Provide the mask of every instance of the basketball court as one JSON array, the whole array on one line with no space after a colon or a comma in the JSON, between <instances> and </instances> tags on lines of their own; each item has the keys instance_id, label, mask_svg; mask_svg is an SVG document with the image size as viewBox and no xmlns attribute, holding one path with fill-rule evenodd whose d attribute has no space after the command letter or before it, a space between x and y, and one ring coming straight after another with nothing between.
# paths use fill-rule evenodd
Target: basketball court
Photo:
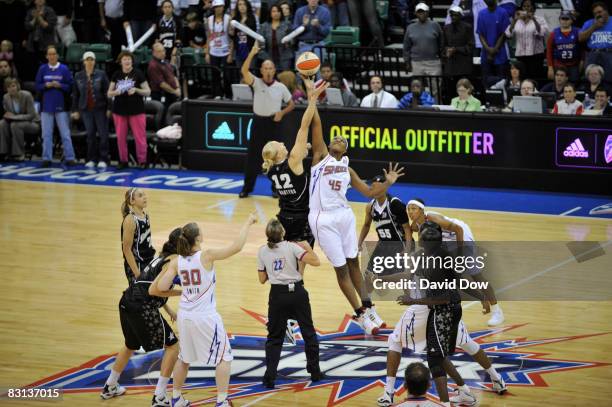
<instances>
[{"instance_id":1,"label":"basketball court","mask_svg":"<svg viewBox=\"0 0 612 407\"><path fill-rule=\"evenodd\" d=\"M4 280L0 292L5 301L0 323L4 336L1 349L0 385L5 388L33 385L64 388L62 406L119 406L148 405L159 371L161 352L135 355L119 380L128 390L127 395L103 402L99 395L115 355L123 342L117 307L122 292L126 287L120 241L120 207L126 187L134 185L146 189L154 245L158 250L171 230L190 221L198 222L204 233L204 247L218 247L231 242L249 213L256 210L260 221L252 228L243 254L217 264L217 307L231 336L234 357L230 393L234 406L374 406L384 386L387 329L375 336L365 336L348 317L351 312L337 285L334 271L317 246L322 262L321 268L307 268L304 283L310 294L314 322L321 338L321 367L327 377L322 383L309 383L301 345L284 347L276 389L270 391L259 384L264 370L265 319L269 286L259 284L256 271L256 252L265 241L264 224L278 212L276 199L255 195L247 199L238 199L233 181L197 180L195 174L155 170L130 172L130 176L101 180L84 170L45 172L11 172L5 168L0 177L0 254L4 267ZM475 339L481 344L508 385L508 393L501 397L487 390L483 369L462 353L452 358L483 406L532 406L545 402L550 406L609 405L612 394L612 314L610 302L571 302L565 301L503 302L505 321L500 327L488 328L479 304L464 302L464 319ZM469 223L478 241L560 241L583 240L605 242L612 240L612 220L609 215L589 216L589 209L610 202L609 197L545 197L557 204L562 201L568 207L539 211L537 199L524 195L517 208L508 209L508 199L498 192L499 205L479 210L476 203L433 208ZM214 370L192 365L185 396L197 405L215 405ZM405 308L390 302L378 302L377 311L392 328ZM351 202L360 229L365 203ZM407 201L406 188L394 185L390 192ZM40 405L40 401L3 401L3 405ZM409 360L419 359L418 355L407 355L400 366L400 373ZM183 190L180 185L202 186ZM176 310L176 297L168 302ZM447 202L458 201L450 195ZM372 228L369 238L376 239Z\"/></svg>"}]
</instances>

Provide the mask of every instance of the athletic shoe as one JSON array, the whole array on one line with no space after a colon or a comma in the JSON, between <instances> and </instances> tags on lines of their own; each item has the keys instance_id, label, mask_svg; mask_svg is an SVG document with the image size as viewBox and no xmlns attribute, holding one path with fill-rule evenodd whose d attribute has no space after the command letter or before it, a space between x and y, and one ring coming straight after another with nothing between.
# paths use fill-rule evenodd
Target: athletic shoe
<instances>
[{"instance_id":1,"label":"athletic shoe","mask_svg":"<svg viewBox=\"0 0 612 407\"><path fill-rule=\"evenodd\" d=\"M176 398L172 398L171 406L174 407L187 407L191 405L190 401L184 399L182 395L180 397Z\"/></svg>"},{"instance_id":2,"label":"athletic shoe","mask_svg":"<svg viewBox=\"0 0 612 407\"><path fill-rule=\"evenodd\" d=\"M232 403L228 400L230 399L225 399L225 400L221 402L217 402L215 405L215 407L232 407Z\"/></svg>"},{"instance_id":3,"label":"athletic shoe","mask_svg":"<svg viewBox=\"0 0 612 407\"><path fill-rule=\"evenodd\" d=\"M77 165L77 162L74 160L67 160L69 161L65 161L64 164L68 167L72 167Z\"/></svg>"},{"instance_id":4,"label":"athletic shoe","mask_svg":"<svg viewBox=\"0 0 612 407\"><path fill-rule=\"evenodd\" d=\"M361 315L357 317L353 317L353 318L364 330L366 334L370 335L374 335L378 334L379 328L372 321L367 314L367 310L361 314Z\"/></svg>"},{"instance_id":5,"label":"athletic shoe","mask_svg":"<svg viewBox=\"0 0 612 407\"><path fill-rule=\"evenodd\" d=\"M502 324L504 321L504 315L502 310L498 307L497 311L494 311L491 316L487 323L490 326L496 326Z\"/></svg>"},{"instance_id":6,"label":"athletic shoe","mask_svg":"<svg viewBox=\"0 0 612 407\"><path fill-rule=\"evenodd\" d=\"M107 400L114 397L120 396L126 393L126 389L120 385L118 384L113 385L115 386L110 386L107 384L105 384L104 388L100 396L102 399Z\"/></svg>"},{"instance_id":7,"label":"athletic shoe","mask_svg":"<svg viewBox=\"0 0 612 407\"><path fill-rule=\"evenodd\" d=\"M291 346L296 345L296 339L293 332L293 326L297 324L297 321L292 319L288 319L286 329L285 342L288 342Z\"/></svg>"},{"instance_id":8,"label":"athletic shoe","mask_svg":"<svg viewBox=\"0 0 612 407\"><path fill-rule=\"evenodd\" d=\"M96 165L94 161L88 161L85 165L86 168L91 169L95 167Z\"/></svg>"},{"instance_id":9,"label":"athletic shoe","mask_svg":"<svg viewBox=\"0 0 612 407\"><path fill-rule=\"evenodd\" d=\"M460 404L470 406L474 405L478 402L474 395L470 392L466 392L460 389L456 389L455 391L455 395L451 397L449 399L452 403L456 404Z\"/></svg>"},{"instance_id":10,"label":"athletic shoe","mask_svg":"<svg viewBox=\"0 0 612 407\"><path fill-rule=\"evenodd\" d=\"M40 167L43 168L47 168L51 166L51 161L45 160L44 159L41 163Z\"/></svg>"},{"instance_id":11,"label":"athletic shoe","mask_svg":"<svg viewBox=\"0 0 612 407\"><path fill-rule=\"evenodd\" d=\"M377 403L379 407L387 407L392 406L394 394L390 394L385 390L384 390L382 395L377 399Z\"/></svg>"},{"instance_id":12,"label":"athletic shoe","mask_svg":"<svg viewBox=\"0 0 612 407\"><path fill-rule=\"evenodd\" d=\"M492 379L493 387L492 385L492 390L501 395L507 391L507 388L505 382L501 377L501 375L499 380L496 380Z\"/></svg>"},{"instance_id":13,"label":"athletic shoe","mask_svg":"<svg viewBox=\"0 0 612 407\"><path fill-rule=\"evenodd\" d=\"M102 161L100 161L99 163L98 161L97 168L99 169L104 170L108 167L107 166L106 162Z\"/></svg>"},{"instance_id":14,"label":"athletic shoe","mask_svg":"<svg viewBox=\"0 0 612 407\"><path fill-rule=\"evenodd\" d=\"M371 319L374 324L380 328L386 328L386 324L381 317L377 314L374 306L371 307L366 309L366 313L367 313L369 318Z\"/></svg>"},{"instance_id":15,"label":"athletic shoe","mask_svg":"<svg viewBox=\"0 0 612 407\"><path fill-rule=\"evenodd\" d=\"M139 349L134 351L137 354L144 354L148 352L141 346Z\"/></svg>"},{"instance_id":16,"label":"athletic shoe","mask_svg":"<svg viewBox=\"0 0 612 407\"><path fill-rule=\"evenodd\" d=\"M165 396L167 395L162 396L161 398L154 394L152 400L152 407L170 407L170 400Z\"/></svg>"}]
</instances>

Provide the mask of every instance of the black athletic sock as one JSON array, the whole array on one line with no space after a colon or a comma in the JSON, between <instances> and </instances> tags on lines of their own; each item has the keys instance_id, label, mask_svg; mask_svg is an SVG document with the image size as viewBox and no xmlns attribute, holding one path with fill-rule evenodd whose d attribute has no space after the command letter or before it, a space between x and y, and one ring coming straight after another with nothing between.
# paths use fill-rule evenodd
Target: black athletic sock
<instances>
[{"instance_id":1,"label":"black athletic sock","mask_svg":"<svg viewBox=\"0 0 612 407\"><path fill-rule=\"evenodd\" d=\"M371 300L369 299L367 300L362 300L362 307L365 308L371 308L373 305Z\"/></svg>"},{"instance_id":2,"label":"black athletic sock","mask_svg":"<svg viewBox=\"0 0 612 407\"><path fill-rule=\"evenodd\" d=\"M363 307L359 307L361 308L358 308L354 310L355 312L355 316L358 317L361 315L365 312L365 309Z\"/></svg>"}]
</instances>

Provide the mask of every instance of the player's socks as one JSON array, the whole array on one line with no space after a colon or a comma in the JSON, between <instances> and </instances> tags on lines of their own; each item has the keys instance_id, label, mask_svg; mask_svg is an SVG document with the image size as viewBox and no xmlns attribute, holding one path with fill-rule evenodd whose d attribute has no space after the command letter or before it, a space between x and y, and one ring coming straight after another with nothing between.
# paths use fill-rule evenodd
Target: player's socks
<instances>
[{"instance_id":1,"label":"player's socks","mask_svg":"<svg viewBox=\"0 0 612 407\"><path fill-rule=\"evenodd\" d=\"M166 377L160 376L157 383L155 391L155 395L159 397L165 396L166 394L166 389L170 378Z\"/></svg>"},{"instance_id":2,"label":"player's socks","mask_svg":"<svg viewBox=\"0 0 612 407\"><path fill-rule=\"evenodd\" d=\"M362 308L371 308L373 305L371 300L369 299L365 300L362 300Z\"/></svg>"},{"instance_id":3,"label":"player's socks","mask_svg":"<svg viewBox=\"0 0 612 407\"><path fill-rule=\"evenodd\" d=\"M221 403L227 399L227 392L222 392L224 393L219 392L217 395L217 403Z\"/></svg>"},{"instance_id":4,"label":"player's socks","mask_svg":"<svg viewBox=\"0 0 612 407\"><path fill-rule=\"evenodd\" d=\"M390 394L394 394L395 390L395 385L396 377L388 376L386 377L385 390L385 391Z\"/></svg>"},{"instance_id":5,"label":"player's socks","mask_svg":"<svg viewBox=\"0 0 612 407\"><path fill-rule=\"evenodd\" d=\"M365 307L361 307L359 308L358 308L354 310L355 312L355 316L358 317L362 315L365 311Z\"/></svg>"},{"instance_id":6,"label":"player's socks","mask_svg":"<svg viewBox=\"0 0 612 407\"><path fill-rule=\"evenodd\" d=\"M466 393L470 393L470 388L465 384L461 386L458 386L458 388L462 391Z\"/></svg>"},{"instance_id":7,"label":"player's socks","mask_svg":"<svg viewBox=\"0 0 612 407\"><path fill-rule=\"evenodd\" d=\"M491 305L491 312L498 312L500 308L498 304L494 304L496 305Z\"/></svg>"},{"instance_id":8,"label":"player's socks","mask_svg":"<svg viewBox=\"0 0 612 407\"><path fill-rule=\"evenodd\" d=\"M486 369L487 372L493 380L500 380L501 378L501 377L498 372L497 372L493 366L489 367L491 368Z\"/></svg>"},{"instance_id":9,"label":"player's socks","mask_svg":"<svg viewBox=\"0 0 612 407\"><path fill-rule=\"evenodd\" d=\"M116 385L121 374L121 372L117 372L113 369L111 369L111 372L106 382L107 386L108 384L110 388Z\"/></svg>"},{"instance_id":10,"label":"player's socks","mask_svg":"<svg viewBox=\"0 0 612 407\"><path fill-rule=\"evenodd\" d=\"M180 398L182 393L181 390L175 390L173 389L172 395L173 399Z\"/></svg>"}]
</instances>

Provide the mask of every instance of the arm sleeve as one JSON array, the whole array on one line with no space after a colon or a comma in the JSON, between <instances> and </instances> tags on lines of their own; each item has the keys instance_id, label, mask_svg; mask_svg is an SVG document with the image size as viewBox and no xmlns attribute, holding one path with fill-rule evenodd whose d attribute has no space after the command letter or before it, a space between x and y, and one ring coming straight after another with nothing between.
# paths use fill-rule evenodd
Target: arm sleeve
<instances>
[{"instance_id":1,"label":"arm sleeve","mask_svg":"<svg viewBox=\"0 0 612 407\"><path fill-rule=\"evenodd\" d=\"M283 85L283 102L288 103L292 98L292 96L290 92L287 87Z\"/></svg>"},{"instance_id":2,"label":"arm sleeve","mask_svg":"<svg viewBox=\"0 0 612 407\"><path fill-rule=\"evenodd\" d=\"M36 86L37 91L42 92L45 90L45 82L43 78L43 69L44 65L41 65L38 70L37 73L35 80Z\"/></svg>"},{"instance_id":3,"label":"arm sleeve","mask_svg":"<svg viewBox=\"0 0 612 407\"><path fill-rule=\"evenodd\" d=\"M291 249L293 253L298 260L302 260L302 259L307 252L307 251L295 243L290 243L289 246Z\"/></svg>"},{"instance_id":4,"label":"arm sleeve","mask_svg":"<svg viewBox=\"0 0 612 407\"><path fill-rule=\"evenodd\" d=\"M324 12L320 12L320 18L319 25L317 28L321 34L325 37L328 35L331 30L331 20L330 13L327 9L323 9L326 11Z\"/></svg>"},{"instance_id":5,"label":"arm sleeve","mask_svg":"<svg viewBox=\"0 0 612 407\"><path fill-rule=\"evenodd\" d=\"M266 268L264 262L262 258L262 250L260 249L258 253L257 260L257 267L258 271L266 271Z\"/></svg>"},{"instance_id":6,"label":"arm sleeve","mask_svg":"<svg viewBox=\"0 0 612 407\"><path fill-rule=\"evenodd\" d=\"M159 84L164 81L163 75L164 74L160 72L160 70L155 68L152 63L149 63L149 64L147 68L147 73L149 80L150 84L155 86L155 88L159 87Z\"/></svg>"},{"instance_id":7,"label":"arm sleeve","mask_svg":"<svg viewBox=\"0 0 612 407\"><path fill-rule=\"evenodd\" d=\"M405 34L403 44L403 55L404 59L407 64L411 62L410 57L410 53L412 46L411 37L410 39L409 30L409 26L407 26Z\"/></svg>"},{"instance_id":8,"label":"arm sleeve","mask_svg":"<svg viewBox=\"0 0 612 407\"><path fill-rule=\"evenodd\" d=\"M78 82L75 80L73 81L72 94L72 110L74 111L78 111L79 90L78 86Z\"/></svg>"}]
</instances>

